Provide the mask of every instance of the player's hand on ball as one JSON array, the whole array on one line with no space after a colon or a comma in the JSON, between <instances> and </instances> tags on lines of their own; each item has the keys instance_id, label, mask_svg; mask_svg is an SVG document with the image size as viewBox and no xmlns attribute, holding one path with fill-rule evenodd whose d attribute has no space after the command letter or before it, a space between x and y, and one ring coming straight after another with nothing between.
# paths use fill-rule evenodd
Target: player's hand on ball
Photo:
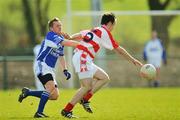
<instances>
[{"instance_id":1,"label":"player's hand on ball","mask_svg":"<svg viewBox=\"0 0 180 120\"><path fill-rule=\"evenodd\" d=\"M71 74L68 70L64 69L66 70L63 70L64 75L66 76L66 80L69 80L71 78Z\"/></svg>"},{"instance_id":2,"label":"player's hand on ball","mask_svg":"<svg viewBox=\"0 0 180 120\"><path fill-rule=\"evenodd\" d=\"M148 75L142 72L140 72L140 76L143 78L148 79Z\"/></svg>"},{"instance_id":3,"label":"player's hand on ball","mask_svg":"<svg viewBox=\"0 0 180 120\"><path fill-rule=\"evenodd\" d=\"M134 61L132 61L134 65L142 67L143 65L139 60L135 59L132 60Z\"/></svg>"},{"instance_id":4,"label":"player's hand on ball","mask_svg":"<svg viewBox=\"0 0 180 120\"><path fill-rule=\"evenodd\" d=\"M156 73L156 68L151 64L146 64L142 66L140 70L140 75L141 77L146 79L151 80L155 79L157 72Z\"/></svg>"}]
</instances>

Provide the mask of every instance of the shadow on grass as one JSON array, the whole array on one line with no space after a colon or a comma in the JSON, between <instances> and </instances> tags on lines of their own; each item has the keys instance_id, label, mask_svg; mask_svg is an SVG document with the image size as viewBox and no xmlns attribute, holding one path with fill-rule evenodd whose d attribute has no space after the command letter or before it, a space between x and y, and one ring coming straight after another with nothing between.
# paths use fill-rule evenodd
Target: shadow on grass
<instances>
[{"instance_id":1,"label":"shadow on grass","mask_svg":"<svg viewBox=\"0 0 180 120\"><path fill-rule=\"evenodd\" d=\"M8 117L8 119L13 120L29 120L34 118L31 117Z\"/></svg>"},{"instance_id":2,"label":"shadow on grass","mask_svg":"<svg viewBox=\"0 0 180 120\"><path fill-rule=\"evenodd\" d=\"M34 120L36 118L30 117L10 117L7 119L12 120ZM44 118L42 119L52 120L56 120L60 118L61 117L47 117L49 118Z\"/></svg>"},{"instance_id":3,"label":"shadow on grass","mask_svg":"<svg viewBox=\"0 0 180 120\"><path fill-rule=\"evenodd\" d=\"M9 120L32 120L36 118L30 117L8 117ZM54 117L44 118L42 119L53 120L62 119L63 117L63 120L66 119L64 120L69 119L61 116L59 117ZM89 119L89 117L79 117L76 119Z\"/></svg>"}]
</instances>

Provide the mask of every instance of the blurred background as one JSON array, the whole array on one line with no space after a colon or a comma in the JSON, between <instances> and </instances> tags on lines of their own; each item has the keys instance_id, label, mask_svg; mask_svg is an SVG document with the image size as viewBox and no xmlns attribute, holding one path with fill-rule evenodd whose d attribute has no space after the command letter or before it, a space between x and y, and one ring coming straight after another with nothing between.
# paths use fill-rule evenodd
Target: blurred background
<instances>
[{"instance_id":1,"label":"blurred background","mask_svg":"<svg viewBox=\"0 0 180 120\"><path fill-rule=\"evenodd\" d=\"M95 26L99 26L100 15L106 11L112 11L117 17L117 24L113 33L114 38L118 41L120 45L127 49L127 51L140 60L143 61L142 56L145 43L151 38L151 32L154 28L156 30L167 52L167 65L162 65L161 70L160 79L161 87L169 87L180 86L180 10L180 0L106 0L1 0L0 3L0 89L11 89L25 86L30 87L34 87L33 62L34 58L33 49L35 45L40 43L44 38L47 31L47 24L48 20L54 17L59 17L63 24L63 31L72 34L84 29L90 29ZM111 51L105 50L103 49L99 54L95 61L96 64L100 66L109 74L111 81L107 87L148 87L148 81L139 77L139 69L128 62L123 58L116 55ZM74 88L79 86L77 77L74 73L72 80L66 81L58 64L57 66L57 74L56 78L59 83L59 88ZM71 62L73 48L66 48L66 53L65 53L69 69L73 74L73 70Z\"/></svg>"}]
</instances>

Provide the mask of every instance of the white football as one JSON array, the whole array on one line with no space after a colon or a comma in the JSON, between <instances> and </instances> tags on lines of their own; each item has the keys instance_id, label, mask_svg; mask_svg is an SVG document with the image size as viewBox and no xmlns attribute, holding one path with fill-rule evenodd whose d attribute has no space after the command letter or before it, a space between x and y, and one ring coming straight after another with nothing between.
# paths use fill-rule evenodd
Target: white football
<instances>
[{"instance_id":1,"label":"white football","mask_svg":"<svg viewBox=\"0 0 180 120\"><path fill-rule=\"evenodd\" d=\"M156 75L156 68L151 64L145 64L141 67L140 71L140 75L144 78L149 79L147 80L151 80L155 79Z\"/></svg>"}]
</instances>

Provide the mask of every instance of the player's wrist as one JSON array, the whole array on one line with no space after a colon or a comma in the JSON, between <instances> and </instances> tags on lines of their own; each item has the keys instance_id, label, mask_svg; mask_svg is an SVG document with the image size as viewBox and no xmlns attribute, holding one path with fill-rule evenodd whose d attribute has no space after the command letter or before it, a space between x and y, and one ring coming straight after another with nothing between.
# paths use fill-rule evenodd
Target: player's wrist
<instances>
[{"instance_id":1,"label":"player's wrist","mask_svg":"<svg viewBox=\"0 0 180 120\"><path fill-rule=\"evenodd\" d=\"M63 72L67 72L69 70L65 69L64 68Z\"/></svg>"}]
</instances>

